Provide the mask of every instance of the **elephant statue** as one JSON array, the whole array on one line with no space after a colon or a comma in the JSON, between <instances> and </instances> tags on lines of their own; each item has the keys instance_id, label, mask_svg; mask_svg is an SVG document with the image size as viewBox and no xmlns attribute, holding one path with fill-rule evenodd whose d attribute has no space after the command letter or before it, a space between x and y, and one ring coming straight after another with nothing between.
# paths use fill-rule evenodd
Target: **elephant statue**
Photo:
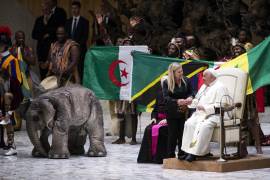
<instances>
[{"instance_id":1,"label":"elephant statue","mask_svg":"<svg viewBox=\"0 0 270 180\"><path fill-rule=\"evenodd\" d=\"M92 91L79 85L68 85L70 86L63 87L46 92L38 96L31 101L25 109L26 113L25 117L26 121L26 126L29 137L34 147L32 152L32 156L37 157L46 157L56 159L69 158L70 154L75 154L77 155L85 153L84 148L84 143L85 145L87 135L89 136L90 146L86 156L102 157L107 155L104 143L104 138L103 115L101 106L98 100ZM52 133L52 141L51 145L49 144L48 137ZM38 135L40 130L40 136Z\"/></svg>"}]
</instances>

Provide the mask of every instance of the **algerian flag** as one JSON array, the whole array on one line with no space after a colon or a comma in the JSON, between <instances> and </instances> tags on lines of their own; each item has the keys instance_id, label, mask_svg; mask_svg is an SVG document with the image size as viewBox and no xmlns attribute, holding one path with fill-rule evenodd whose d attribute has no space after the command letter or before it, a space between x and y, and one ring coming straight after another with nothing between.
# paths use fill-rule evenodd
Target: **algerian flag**
<instances>
[{"instance_id":1,"label":"algerian flag","mask_svg":"<svg viewBox=\"0 0 270 180\"><path fill-rule=\"evenodd\" d=\"M96 47L90 48L87 52L85 59L83 82L84 86L92 90L98 98L102 99L119 100L131 100L132 75L133 65L133 60L131 54L132 50L133 51L149 52L147 46L104 46L100 47Z\"/></svg>"}]
</instances>

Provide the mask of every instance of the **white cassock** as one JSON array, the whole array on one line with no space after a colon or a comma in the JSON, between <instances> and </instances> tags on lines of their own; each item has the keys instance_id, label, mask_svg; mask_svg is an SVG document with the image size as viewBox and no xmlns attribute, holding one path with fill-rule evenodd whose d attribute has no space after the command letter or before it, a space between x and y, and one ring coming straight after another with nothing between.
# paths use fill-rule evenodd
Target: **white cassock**
<instances>
[{"instance_id":1,"label":"white cassock","mask_svg":"<svg viewBox=\"0 0 270 180\"><path fill-rule=\"evenodd\" d=\"M194 100L193 101L192 106L197 107L195 106L200 105L204 107L205 111L196 110L192 115L185 123L184 129L181 149L186 152L195 155L202 156L207 154L211 151L209 147L213 132L214 129L220 121L220 116L215 114L215 107L220 107L220 102L225 103L227 102L227 98L223 95L228 95L228 91L226 87L222 83L216 80L209 85L210 86L203 85L198 92Z\"/></svg>"}]
</instances>

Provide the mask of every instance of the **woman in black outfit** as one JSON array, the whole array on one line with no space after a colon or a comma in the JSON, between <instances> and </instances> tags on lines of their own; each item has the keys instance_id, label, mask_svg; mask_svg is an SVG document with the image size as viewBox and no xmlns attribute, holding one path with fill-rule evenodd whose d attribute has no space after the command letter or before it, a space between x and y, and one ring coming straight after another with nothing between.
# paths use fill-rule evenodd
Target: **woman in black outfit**
<instances>
[{"instance_id":1,"label":"woman in black outfit","mask_svg":"<svg viewBox=\"0 0 270 180\"><path fill-rule=\"evenodd\" d=\"M138 163L155 163L162 164L163 160L163 159L167 157L167 145L168 133L168 129L166 121L165 102L163 96L162 88L161 86L157 93L156 102L154 108L151 114L152 123L145 128L144 135L142 141L142 142L137 160ZM155 145L153 145L153 128L158 125L159 126L157 132L158 130L157 140ZM164 79L165 78L161 79L161 84L163 83ZM155 154L153 148L155 148L156 149Z\"/></svg>"},{"instance_id":2,"label":"woman in black outfit","mask_svg":"<svg viewBox=\"0 0 270 180\"><path fill-rule=\"evenodd\" d=\"M188 111L187 105L191 104L194 95L190 80L183 76L183 71L181 63L172 63L168 69L168 79L164 81L163 86L163 94L165 101L167 118L168 128L168 158L175 158L175 153L176 145L178 145L178 159L185 154L181 149L182 143L182 138L185 120L187 119Z\"/></svg>"}]
</instances>

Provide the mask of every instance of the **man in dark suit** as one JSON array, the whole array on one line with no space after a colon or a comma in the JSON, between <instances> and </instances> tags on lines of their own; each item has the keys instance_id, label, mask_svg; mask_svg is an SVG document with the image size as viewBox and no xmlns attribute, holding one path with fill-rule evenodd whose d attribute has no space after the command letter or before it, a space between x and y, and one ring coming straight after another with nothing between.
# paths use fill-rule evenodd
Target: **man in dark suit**
<instances>
[{"instance_id":1,"label":"man in dark suit","mask_svg":"<svg viewBox=\"0 0 270 180\"><path fill-rule=\"evenodd\" d=\"M56 29L60 26L65 26L67 17L67 15L64 9L60 7L57 6L57 0L44 0L45 4L50 7L50 16L48 20L49 29L48 29L53 39L53 41L56 41Z\"/></svg>"},{"instance_id":2,"label":"man in dark suit","mask_svg":"<svg viewBox=\"0 0 270 180\"><path fill-rule=\"evenodd\" d=\"M49 6L44 2L42 4L42 11L43 15L38 17L35 21L35 23L32 32L32 38L36 40L37 40L37 45L36 49L38 62L40 72L40 76L41 80L44 79L47 73L47 68L46 63L51 43L54 41L55 33L50 29L53 29L51 23L50 25L49 20L51 15L50 11L51 11Z\"/></svg>"},{"instance_id":3,"label":"man in dark suit","mask_svg":"<svg viewBox=\"0 0 270 180\"><path fill-rule=\"evenodd\" d=\"M68 37L75 41L80 45L81 55L80 61L78 63L78 67L80 78L82 79L83 74L84 60L87 49L87 43L89 32L89 21L85 18L80 15L80 11L81 5L79 1L76 1L72 2L72 14L73 16L67 20L66 27L66 31L68 35Z\"/></svg>"},{"instance_id":4,"label":"man in dark suit","mask_svg":"<svg viewBox=\"0 0 270 180\"><path fill-rule=\"evenodd\" d=\"M67 16L67 15L64 9L60 7L57 6L57 0L44 0L45 2L46 3L47 3L51 10L51 15L49 21L51 21L52 24L56 24L54 25L57 26L54 31L55 33L56 31L56 29L60 26L64 26L66 22Z\"/></svg>"},{"instance_id":5,"label":"man in dark suit","mask_svg":"<svg viewBox=\"0 0 270 180\"><path fill-rule=\"evenodd\" d=\"M46 63L51 43L56 41L56 31L57 27L62 26L64 26L66 22L66 13L64 9L59 7L57 7L57 0L43 0L42 5L42 7L43 15L37 18L34 25L32 33L32 38L36 40L37 40L37 55L39 64L41 80L42 79L46 77L48 66Z\"/></svg>"}]
</instances>

